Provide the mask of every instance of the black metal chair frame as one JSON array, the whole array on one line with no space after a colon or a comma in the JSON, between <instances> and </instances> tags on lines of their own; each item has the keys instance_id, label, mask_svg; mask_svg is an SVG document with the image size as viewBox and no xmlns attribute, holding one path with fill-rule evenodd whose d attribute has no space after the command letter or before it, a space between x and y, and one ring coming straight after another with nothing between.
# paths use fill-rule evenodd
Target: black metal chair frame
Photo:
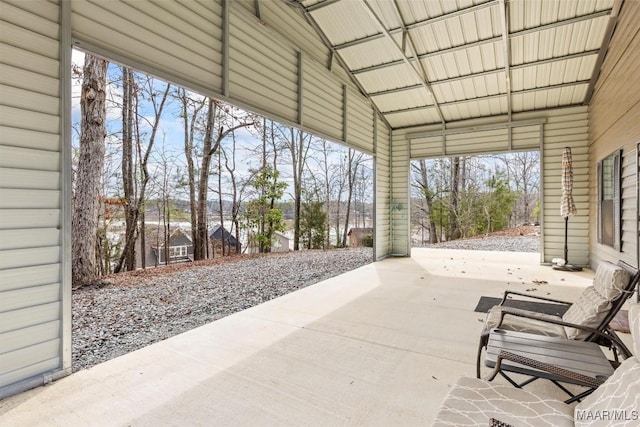
<instances>
[{"instance_id":1,"label":"black metal chair frame","mask_svg":"<svg viewBox=\"0 0 640 427\"><path fill-rule=\"evenodd\" d=\"M585 326L548 318L527 313L522 313L505 306L502 310L501 317L498 325L491 326L499 328L503 323L505 316L510 315L527 318L547 323L551 323L583 330L591 333L582 341L595 342L612 350L616 364L618 361L618 352L625 359L632 356L631 352L622 342L609 324L620 310L626 301L634 293L634 289L640 281L640 271L623 261L620 261L616 264L628 271L631 275L629 282L618 298L612 301L612 306L608 313L596 328L590 328ZM516 295L538 300L567 305L568 308L572 303L560 300L544 297L526 294L518 291L506 290L502 300L498 305L502 307L510 295ZM481 356L483 348L486 348L488 342L490 329L485 325L481 334L478 349L476 364L476 374L477 378L481 378Z\"/></svg>"}]
</instances>

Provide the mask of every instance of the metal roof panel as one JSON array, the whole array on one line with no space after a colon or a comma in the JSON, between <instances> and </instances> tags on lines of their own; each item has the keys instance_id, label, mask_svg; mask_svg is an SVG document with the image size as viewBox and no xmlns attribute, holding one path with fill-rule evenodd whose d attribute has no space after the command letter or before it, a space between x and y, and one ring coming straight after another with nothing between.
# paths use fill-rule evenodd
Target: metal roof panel
<instances>
[{"instance_id":1,"label":"metal roof panel","mask_svg":"<svg viewBox=\"0 0 640 427\"><path fill-rule=\"evenodd\" d=\"M393 127L441 122L437 108L419 108L436 100L446 122L507 113L511 104L511 111L523 111L580 104L585 100L586 92L604 42L613 4L616 0L506 0L508 9L509 49L505 49L501 14L504 2L496 0L430 0L426 1L354 0L297 0L302 3L341 57L362 89L385 114ZM420 64L414 63L409 43L404 45L404 57L398 47L404 41L402 27L407 28L420 59ZM510 51L510 87L506 78L505 54ZM384 28L371 16L371 11L379 18ZM424 85L432 87L433 99ZM512 102L508 102L508 91Z\"/></svg>"},{"instance_id":2,"label":"metal roof panel","mask_svg":"<svg viewBox=\"0 0 640 427\"><path fill-rule=\"evenodd\" d=\"M415 125L426 124L440 123L440 119L435 108L434 107L404 112L390 113L383 114L391 126L395 128L400 127L417 126Z\"/></svg>"},{"instance_id":3,"label":"metal roof panel","mask_svg":"<svg viewBox=\"0 0 640 427\"><path fill-rule=\"evenodd\" d=\"M378 38L364 43L342 49L339 52L340 55L352 70L356 70L371 66L383 64L402 59L402 55L394 46L394 42L386 38ZM377 52L373 56L371 52Z\"/></svg>"},{"instance_id":4,"label":"metal roof panel","mask_svg":"<svg viewBox=\"0 0 640 427\"><path fill-rule=\"evenodd\" d=\"M333 46L372 35L379 34L378 26L371 19L364 7L360 2L346 1L340 1L318 9L311 12L311 15L321 28Z\"/></svg>"},{"instance_id":5,"label":"metal roof panel","mask_svg":"<svg viewBox=\"0 0 640 427\"><path fill-rule=\"evenodd\" d=\"M428 106L433 105L433 101L424 88L418 86L418 88L397 92L374 96L372 96L372 100L378 107L381 112L386 112L403 109L404 108L412 108L422 106Z\"/></svg>"},{"instance_id":6,"label":"metal roof panel","mask_svg":"<svg viewBox=\"0 0 640 427\"><path fill-rule=\"evenodd\" d=\"M356 77L368 93L378 92L385 90L399 88L419 84L420 80L415 72L406 64L404 63L397 65L355 75Z\"/></svg>"}]
</instances>

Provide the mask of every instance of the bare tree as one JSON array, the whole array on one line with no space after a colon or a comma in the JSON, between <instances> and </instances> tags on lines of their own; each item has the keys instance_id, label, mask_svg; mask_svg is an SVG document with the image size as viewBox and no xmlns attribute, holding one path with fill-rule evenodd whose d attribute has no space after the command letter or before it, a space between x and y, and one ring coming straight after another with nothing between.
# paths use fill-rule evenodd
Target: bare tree
<instances>
[{"instance_id":1,"label":"bare tree","mask_svg":"<svg viewBox=\"0 0 640 427\"><path fill-rule=\"evenodd\" d=\"M508 179L515 185L515 190L521 194L517 204L516 214L514 219L519 224L531 222L533 208L539 197L539 179L540 175L539 166L539 152L533 151L531 152L520 152L505 154L498 157L503 163L506 169Z\"/></svg>"},{"instance_id":2,"label":"bare tree","mask_svg":"<svg viewBox=\"0 0 640 427\"><path fill-rule=\"evenodd\" d=\"M147 187L150 178L148 166L149 158L155 143L155 139L162 114L172 85L167 83L158 101L154 79L147 77L145 89L149 96L146 100L152 105L154 112L154 117L148 124L151 128L150 135L145 148L142 144L142 136L140 130L140 120L148 120L141 116L138 109L140 88L131 69L123 67L123 104L122 108L123 132L122 174L125 202L125 245L120 259L115 271L132 270L136 268L136 244L139 235L143 252L146 244L144 207ZM146 267L144 254L141 258L143 268Z\"/></svg>"},{"instance_id":3,"label":"bare tree","mask_svg":"<svg viewBox=\"0 0 640 427\"><path fill-rule=\"evenodd\" d=\"M299 250L300 244L300 226L303 183L303 175L306 165L308 154L311 147L311 135L299 130L290 127L290 137L287 143L291 156L293 175L294 201L294 250Z\"/></svg>"},{"instance_id":4,"label":"bare tree","mask_svg":"<svg viewBox=\"0 0 640 427\"><path fill-rule=\"evenodd\" d=\"M437 243L439 242L435 219L433 217L434 210L433 208L433 204L435 192L429 185L428 172L426 160L422 159L416 163L412 163L412 167L417 175L417 179L414 179L414 186L418 187L421 196L426 204L426 208L420 208L422 211L426 220L429 233L429 243Z\"/></svg>"},{"instance_id":5,"label":"bare tree","mask_svg":"<svg viewBox=\"0 0 640 427\"><path fill-rule=\"evenodd\" d=\"M106 93L105 95L107 61L86 53L84 66L81 99L81 113L82 117L80 141L80 153L75 185L73 200L72 227L73 231L72 250L72 282L74 287L80 287L92 281L96 273L96 234L98 223L98 219L100 180L104 159L104 142L106 133L105 122L106 109L105 105Z\"/></svg>"},{"instance_id":6,"label":"bare tree","mask_svg":"<svg viewBox=\"0 0 640 427\"><path fill-rule=\"evenodd\" d=\"M460 165L460 157L453 157L451 160L451 178L450 201L450 205L449 232L448 234L449 240L460 238L460 231L458 221L458 214L460 190L460 174L461 170Z\"/></svg>"},{"instance_id":7,"label":"bare tree","mask_svg":"<svg viewBox=\"0 0 640 427\"><path fill-rule=\"evenodd\" d=\"M346 245L350 216L351 206L358 170L363 159L363 153L360 153L350 148L348 149L347 174L347 202L342 241L342 246L345 247Z\"/></svg>"},{"instance_id":8,"label":"bare tree","mask_svg":"<svg viewBox=\"0 0 640 427\"><path fill-rule=\"evenodd\" d=\"M196 130L196 124L199 118L199 114L205 105L204 99L199 99L190 96L185 89L181 88L177 91L177 95L181 103L181 117L183 121L184 141L184 148L188 174L187 181L189 192L190 214L192 240L194 244L194 259L202 259L201 249L200 245L196 245L198 223L197 210L196 187L196 174L194 146Z\"/></svg>"}]
</instances>

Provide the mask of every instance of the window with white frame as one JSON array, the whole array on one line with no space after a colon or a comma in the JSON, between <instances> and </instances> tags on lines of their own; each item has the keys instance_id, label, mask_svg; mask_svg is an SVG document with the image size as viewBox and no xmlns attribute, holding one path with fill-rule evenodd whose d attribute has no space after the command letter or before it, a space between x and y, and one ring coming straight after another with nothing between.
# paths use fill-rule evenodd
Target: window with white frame
<instances>
[{"instance_id":1,"label":"window with white frame","mask_svg":"<svg viewBox=\"0 0 640 427\"><path fill-rule=\"evenodd\" d=\"M187 256L187 246L171 246L173 247L169 247L169 258L172 259L179 258L183 258Z\"/></svg>"}]
</instances>

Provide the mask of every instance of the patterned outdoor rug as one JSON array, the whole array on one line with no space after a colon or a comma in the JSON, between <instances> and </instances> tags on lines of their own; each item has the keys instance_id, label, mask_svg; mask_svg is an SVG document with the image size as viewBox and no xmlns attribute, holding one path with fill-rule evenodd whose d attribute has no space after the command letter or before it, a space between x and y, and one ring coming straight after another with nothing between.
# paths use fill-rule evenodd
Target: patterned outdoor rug
<instances>
[{"instance_id":1,"label":"patterned outdoor rug","mask_svg":"<svg viewBox=\"0 0 640 427\"><path fill-rule=\"evenodd\" d=\"M509 299L505 303L506 306L553 315L561 316L566 312L567 306L560 304L539 302ZM609 325L616 331L624 333L629 333L629 329L628 314L627 310L620 310ZM500 298L482 296L479 301L474 311L479 312L486 313L494 306L499 304L502 299Z\"/></svg>"}]
</instances>

